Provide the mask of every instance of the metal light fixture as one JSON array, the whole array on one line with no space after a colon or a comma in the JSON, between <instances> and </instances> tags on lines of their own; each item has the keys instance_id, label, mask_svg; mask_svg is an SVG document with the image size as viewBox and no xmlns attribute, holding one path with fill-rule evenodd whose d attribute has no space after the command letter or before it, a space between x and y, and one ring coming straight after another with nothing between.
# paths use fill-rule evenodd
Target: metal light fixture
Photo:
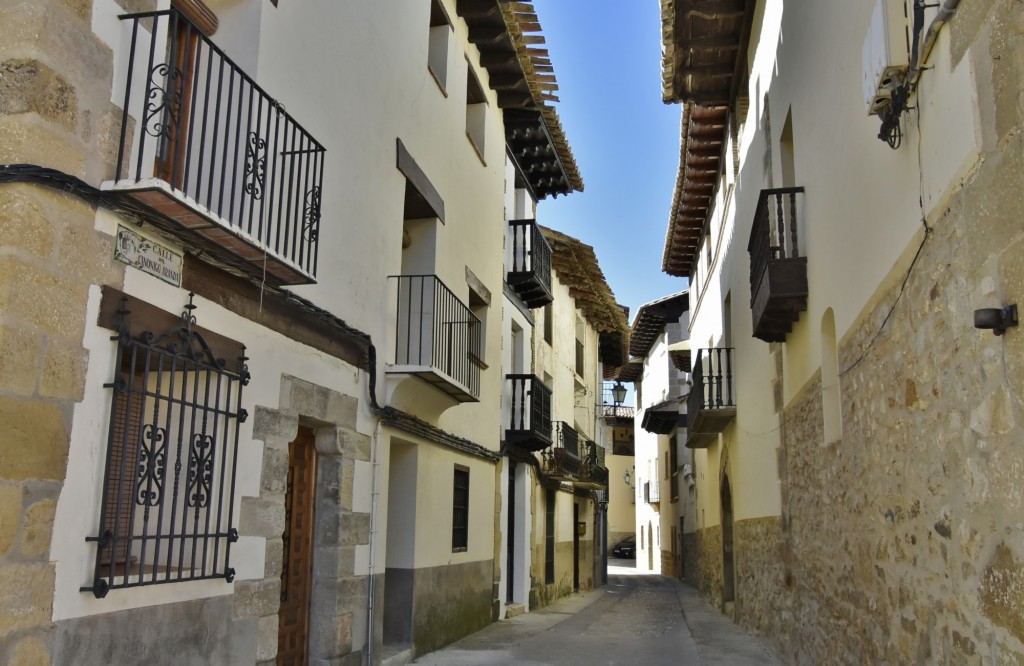
<instances>
[{"instance_id":1,"label":"metal light fixture","mask_svg":"<svg viewBox=\"0 0 1024 666\"><path fill-rule=\"evenodd\" d=\"M1016 303L1000 308L987 308L979 309L974 311L974 326L979 329L992 330L995 335L999 336L1003 334L1007 328L1017 326L1018 324L1018 312Z\"/></svg>"},{"instance_id":2,"label":"metal light fixture","mask_svg":"<svg viewBox=\"0 0 1024 666\"><path fill-rule=\"evenodd\" d=\"M617 380L612 390L613 398L615 406L619 406L625 401L627 392L626 387L622 385L620 381Z\"/></svg>"},{"instance_id":3,"label":"metal light fixture","mask_svg":"<svg viewBox=\"0 0 1024 666\"><path fill-rule=\"evenodd\" d=\"M626 485L632 487L631 482L631 477L630 472L627 468L623 475L623 479Z\"/></svg>"}]
</instances>

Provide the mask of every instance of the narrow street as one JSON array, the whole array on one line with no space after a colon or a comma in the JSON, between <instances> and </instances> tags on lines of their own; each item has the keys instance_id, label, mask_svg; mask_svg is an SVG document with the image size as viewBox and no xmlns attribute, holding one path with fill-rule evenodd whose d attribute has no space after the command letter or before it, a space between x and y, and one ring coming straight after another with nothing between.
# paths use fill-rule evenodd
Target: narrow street
<instances>
[{"instance_id":1,"label":"narrow street","mask_svg":"<svg viewBox=\"0 0 1024 666\"><path fill-rule=\"evenodd\" d=\"M546 607L490 626L441 650L421 657L412 663L428 666L481 666L490 664L553 665L643 664L648 665L757 666L778 664L760 642L747 634L702 599L692 587L665 576L635 575L631 560L609 560L609 581L607 585Z\"/></svg>"}]
</instances>

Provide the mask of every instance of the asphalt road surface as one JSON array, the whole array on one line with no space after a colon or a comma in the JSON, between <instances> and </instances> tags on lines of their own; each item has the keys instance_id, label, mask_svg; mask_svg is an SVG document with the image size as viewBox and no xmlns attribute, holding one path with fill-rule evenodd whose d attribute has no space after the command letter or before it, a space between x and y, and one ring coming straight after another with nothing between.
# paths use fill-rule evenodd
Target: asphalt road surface
<instances>
[{"instance_id":1,"label":"asphalt road surface","mask_svg":"<svg viewBox=\"0 0 1024 666\"><path fill-rule=\"evenodd\" d=\"M517 617L494 624L441 650L421 657L412 663L435 666L485 666L490 665L551 666L641 664L645 666L673 665L716 666L756 666L777 664L763 646L702 600L692 588L668 577L635 575L626 561L610 560L608 585Z\"/></svg>"}]
</instances>

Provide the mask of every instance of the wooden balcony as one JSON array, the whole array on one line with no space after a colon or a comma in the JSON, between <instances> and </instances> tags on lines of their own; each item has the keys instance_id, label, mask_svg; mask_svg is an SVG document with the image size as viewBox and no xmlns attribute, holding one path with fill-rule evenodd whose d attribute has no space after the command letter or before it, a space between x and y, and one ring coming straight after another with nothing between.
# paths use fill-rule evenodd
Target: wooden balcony
<instances>
[{"instance_id":1,"label":"wooden balcony","mask_svg":"<svg viewBox=\"0 0 1024 666\"><path fill-rule=\"evenodd\" d=\"M506 394L510 407L510 419L505 432L505 439L507 443L527 451L540 451L552 445L551 390L538 378L532 375L516 374L506 376Z\"/></svg>"},{"instance_id":2,"label":"wooden balcony","mask_svg":"<svg viewBox=\"0 0 1024 666\"><path fill-rule=\"evenodd\" d=\"M581 469L580 446L582 437L571 425L566 422L559 421L554 424L555 441L552 447L545 451L545 472L550 476L569 481L577 478Z\"/></svg>"},{"instance_id":3,"label":"wooden balcony","mask_svg":"<svg viewBox=\"0 0 1024 666\"><path fill-rule=\"evenodd\" d=\"M807 258L799 255L797 213L804 187L765 190L761 192L752 227L748 248L750 255L750 268L751 304L754 337L769 342L784 342L793 325L807 307L808 286L807 271Z\"/></svg>"},{"instance_id":4,"label":"wooden balcony","mask_svg":"<svg viewBox=\"0 0 1024 666\"><path fill-rule=\"evenodd\" d=\"M530 309L544 306L553 301L551 290L551 248L533 219L509 220L510 247L512 254L507 278L507 282Z\"/></svg>"},{"instance_id":5,"label":"wooden balcony","mask_svg":"<svg viewBox=\"0 0 1024 666\"><path fill-rule=\"evenodd\" d=\"M154 224L204 254L253 277L284 285L315 283L316 277L325 149L286 112L283 104L269 95L196 26L174 9L120 16L130 24L130 43L122 70L126 73L116 178L103 184L104 189L140 204Z\"/></svg>"},{"instance_id":6,"label":"wooden balcony","mask_svg":"<svg viewBox=\"0 0 1024 666\"><path fill-rule=\"evenodd\" d=\"M688 439L686 445L691 448L706 448L715 442L718 436L735 417L736 407L733 374L733 348L705 348L697 350L694 355L692 378L693 383L687 400Z\"/></svg>"}]
</instances>

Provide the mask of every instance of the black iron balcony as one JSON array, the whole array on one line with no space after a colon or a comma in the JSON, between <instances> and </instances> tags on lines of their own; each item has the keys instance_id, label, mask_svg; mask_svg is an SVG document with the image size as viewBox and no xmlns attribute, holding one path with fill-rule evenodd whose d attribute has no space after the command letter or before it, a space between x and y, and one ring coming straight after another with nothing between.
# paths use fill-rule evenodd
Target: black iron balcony
<instances>
[{"instance_id":1,"label":"black iron balcony","mask_svg":"<svg viewBox=\"0 0 1024 666\"><path fill-rule=\"evenodd\" d=\"M540 451L552 445L551 390L538 378L532 375L516 374L506 376L506 394L509 400L510 412L510 422L505 434L505 441L527 451Z\"/></svg>"},{"instance_id":2,"label":"black iron balcony","mask_svg":"<svg viewBox=\"0 0 1024 666\"><path fill-rule=\"evenodd\" d=\"M656 504L660 503L660 488L657 480L647 481L644 484L644 501L649 504Z\"/></svg>"},{"instance_id":3,"label":"black iron balcony","mask_svg":"<svg viewBox=\"0 0 1024 666\"><path fill-rule=\"evenodd\" d=\"M116 179L103 186L137 200L153 212L157 224L241 270L279 284L315 283L325 150L288 112L192 23L174 9L120 16L131 23L131 38L124 69L126 75Z\"/></svg>"},{"instance_id":4,"label":"black iron balcony","mask_svg":"<svg viewBox=\"0 0 1024 666\"><path fill-rule=\"evenodd\" d=\"M551 249L536 223L533 219L509 220L509 230L511 238L511 265L507 274L507 282L529 308L541 307L553 301L551 290Z\"/></svg>"},{"instance_id":5,"label":"black iron balcony","mask_svg":"<svg viewBox=\"0 0 1024 666\"><path fill-rule=\"evenodd\" d=\"M457 298L437 276L431 275L390 276L396 282L398 294L396 344L394 363L388 367L388 373L404 373L418 376L460 402L474 402L479 400L483 342L481 322L462 301Z\"/></svg>"},{"instance_id":6,"label":"black iron balcony","mask_svg":"<svg viewBox=\"0 0 1024 666\"><path fill-rule=\"evenodd\" d=\"M804 187L765 190L761 191L749 240L751 303L754 337L769 342L782 342L807 306L808 285L807 274L807 259L799 255L797 215L798 195L803 195Z\"/></svg>"},{"instance_id":7,"label":"black iron balcony","mask_svg":"<svg viewBox=\"0 0 1024 666\"><path fill-rule=\"evenodd\" d=\"M707 348L695 350L692 375L693 382L687 401L688 440L686 445L691 448L704 448L716 441L718 434L735 418L736 410L733 374L733 348Z\"/></svg>"},{"instance_id":8,"label":"black iron balcony","mask_svg":"<svg viewBox=\"0 0 1024 666\"><path fill-rule=\"evenodd\" d=\"M569 423L559 421L554 423L555 435L555 441L553 446L545 452L545 456L547 472L554 477L569 478L575 478L579 475L581 466L580 451L580 435Z\"/></svg>"},{"instance_id":9,"label":"black iron balcony","mask_svg":"<svg viewBox=\"0 0 1024 666\"><path fill-rule=\"evenodd\" d=\"M591 440L584 440L582 446L582 457L580 469L574 482L574 486L587 488L595 490L608 487L608 471L604 464L604 450Z\"/></svg>"}]
</instances>

